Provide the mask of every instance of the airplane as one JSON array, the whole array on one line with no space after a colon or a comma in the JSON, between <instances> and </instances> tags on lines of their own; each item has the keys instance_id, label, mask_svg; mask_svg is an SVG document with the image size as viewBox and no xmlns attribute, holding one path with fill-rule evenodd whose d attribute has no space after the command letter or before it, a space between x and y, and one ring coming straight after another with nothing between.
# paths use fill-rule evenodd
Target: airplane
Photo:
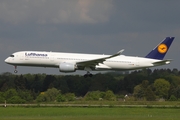
<instances>
[{"instance_id":1,"label":"airplane","mask_svg":"<svg viewBox=\"0 0 180 120\"><path fill-rule=\"evenodd\" d=\"M165 56L173 41L175 37L166 37L163 41L158 44L153 50L144 57L140 57L128 56L122 55L123 49L116 53L112 55L89 54L75 53L54 52L34 51L22 51L16 52L12 54L7 58L5 59L5 63L15 66L14 74L15 73L17 73L17 66L24 66L45 67L50 67L59 68L59 71L65 73L74 72L77 70L84 70L88 72L84 75L85 79L86 77L90 77L94 76L89 72L92 71L101 71L105 70L106 71L111 70L120 71L133 70L147 68L151 67L164 65L169 64L173 60L169 59L163 59Z\"/></svg>"}]
</instances>

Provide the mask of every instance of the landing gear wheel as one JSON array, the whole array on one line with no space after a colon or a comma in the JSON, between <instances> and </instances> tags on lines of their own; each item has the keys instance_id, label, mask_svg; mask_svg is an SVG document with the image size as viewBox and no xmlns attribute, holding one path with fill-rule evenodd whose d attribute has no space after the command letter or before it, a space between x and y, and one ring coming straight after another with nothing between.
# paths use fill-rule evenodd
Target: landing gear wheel
<instances>
[{"instance_id":1,"label":"landing gear wheel","mask_svg":"<svg viewBox=\"0 0 180 120\"><path fill-rule=\"evenodd\" d=\"M89 72L86 72L88 73L84 75L84 78L91 77L94 75Z\"/></svg>"},{"instance_id":2,"label":"landing gear wheel","mask_svg":"<svg viewBox=\"0 0 180 120\"><path fill-rule=\"evenodd\" d=\"M14 73L17 73L19 71L15 70L14 69Z\"/></svg>"},{"instance_id":3,"label":"landing gear wheel","mask_svg":"<svg viewBox=\"0 0 180 120\"><path fill-rule=\"evenodd\" d=\"M87 78L88 76L88 74L86 74L85 73L84 78Z\"/></svg>"},{"instance_id":4,"label":"landing gear wheel","mask_svg":"<svg viewBox=\"0 0 180 120\"><path fill-rule=\"evenodd\" d=\"M94 75L90 74L89 73L89 77L92 77Z\"/></svg>"}]
</instances>

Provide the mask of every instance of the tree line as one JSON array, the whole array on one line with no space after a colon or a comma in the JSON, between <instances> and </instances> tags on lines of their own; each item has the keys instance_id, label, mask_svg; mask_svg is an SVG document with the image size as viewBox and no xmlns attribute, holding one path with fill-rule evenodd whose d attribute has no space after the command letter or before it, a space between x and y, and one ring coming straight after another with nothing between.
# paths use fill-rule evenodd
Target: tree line
<instances>
[{"instance_id":1,"label":"tree line","mask_svg":"<svg viewBox=\"0 0 180 120\"><path fill-rule=\"evenodd\" d=\"M157 69L153 70L149 69L144 69L142 70L133 71L130 73L114 72L110 72L102 74L97 74L90 78L85 78L80 75L58 75L36 74L29 74L17 75L7 72L0 74L0 103L4 103L5 99L9 103L21 103L44 102L49 102L58 101L56 102L72 101L76 100L80 98L83 100L114 100L125 99L124 96L126 95L131 96L132 100L143 100L152 101L157 100L162 98L166 100L180 100L180 71L177 69Z\"/></svg>"}]
</instances>

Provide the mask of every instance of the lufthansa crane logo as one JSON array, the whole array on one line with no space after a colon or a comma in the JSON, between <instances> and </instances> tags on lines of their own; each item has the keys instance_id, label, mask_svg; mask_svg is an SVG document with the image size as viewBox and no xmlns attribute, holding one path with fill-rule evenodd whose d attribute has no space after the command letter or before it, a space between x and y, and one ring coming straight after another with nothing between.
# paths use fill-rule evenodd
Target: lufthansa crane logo
<instances>
[{"instance_id":1,"label":"lufthansa crane logo","mask_svg":"<svg viewBox=\"0 0 180 120\"><path fill-rule=\"evenodd\" d=\"M158 47L158 51L163 54L164 53L166 53L168 49L166 45L164 44L160 44Z\"/></svg>"}]
</instances>

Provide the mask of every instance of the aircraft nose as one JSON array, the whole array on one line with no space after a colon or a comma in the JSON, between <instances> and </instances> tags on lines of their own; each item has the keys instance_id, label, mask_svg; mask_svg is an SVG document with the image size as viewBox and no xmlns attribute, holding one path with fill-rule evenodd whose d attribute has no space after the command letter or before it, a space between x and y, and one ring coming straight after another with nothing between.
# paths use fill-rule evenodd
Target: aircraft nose
<instances>
[{"instance_id":1,"label":"aircraft nose","mask_svg":"<svg viewBox=\"0 0 180 120\"><path fill-rule=\"evenodd\" d=\"M7 57L4 61L5 63L9 63L9 59Z\"/></svg>"}]
</instances>

